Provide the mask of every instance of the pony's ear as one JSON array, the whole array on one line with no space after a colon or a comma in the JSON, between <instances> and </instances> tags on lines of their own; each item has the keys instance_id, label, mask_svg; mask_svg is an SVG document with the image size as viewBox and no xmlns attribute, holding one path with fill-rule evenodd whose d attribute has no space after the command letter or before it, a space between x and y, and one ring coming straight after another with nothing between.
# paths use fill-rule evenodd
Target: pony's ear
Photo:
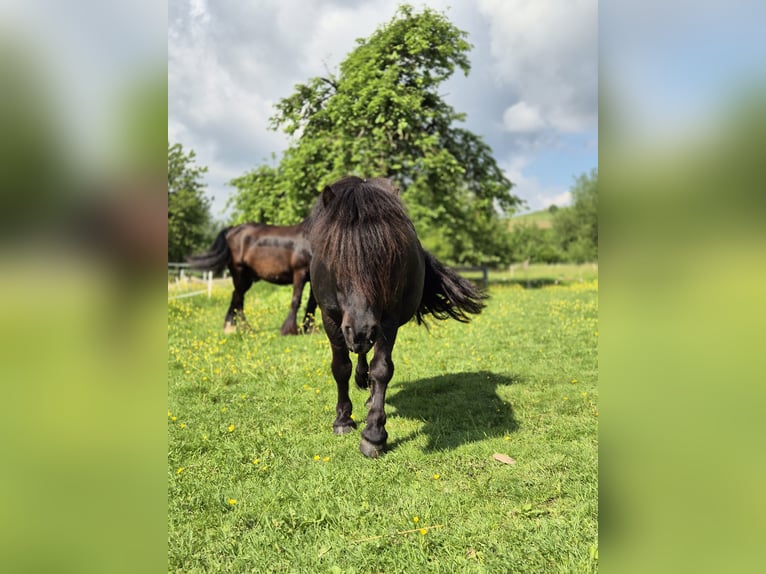
<instances>
[{"instance_id":1,"label":"pony's ear","mask_svg":"<svg viewBox=\"0 0 766 574\"><path fill-rule=\"evenodd\" d=\"M335 197L335 193L329 185L324 188L324 189L321 195L323 205L326 207Z\"/></svg>"},{"instance_id":2,"label":"pony's ear","mask_svg":"<svg viewBox=\"0 0 766 574\"><path fill-rule=\"evenodd\" d=\"M393 179L389 178L384 178L384 181L387 183L390 190L394 195L399 196L400 196L400 188L394 183Z\"/></svg>"}]
</instances>

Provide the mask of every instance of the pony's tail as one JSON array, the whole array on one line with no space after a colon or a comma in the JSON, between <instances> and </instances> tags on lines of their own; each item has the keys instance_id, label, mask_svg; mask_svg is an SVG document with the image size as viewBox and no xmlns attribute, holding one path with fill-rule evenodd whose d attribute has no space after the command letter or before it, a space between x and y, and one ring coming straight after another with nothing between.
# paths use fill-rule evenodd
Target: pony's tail
<instances>
[{"instance_id":1,"label":"pony's tail","mask_svg":"<svg viewBox=\"0 0 766 574\"><path fill-rule=\"evenodd\" d=\"M425 260L425 275L423 295L420 306L416 313L417 324L423 323L425 315L429 314L440 320L452 318L462 322L470 322L469 314L479 314L485 306L483 300L488 297L472 283L445 266L427 251L423 249Z\"/></svg>"},{"instance_id":2,"label":"pony's tail","mask_svg":"<svg viewBox=\"0 0 766 574\"><path fill-rule=\"evenodd\" d=\"M229 261L231 253L226 237L227 232L232 228L228 227L222 230L217 236L209 250L200 254L191 256L186 259L194 269L203 270L211 270L218 274L222 272L227 265Z\"/></svg>"}]
</instances>

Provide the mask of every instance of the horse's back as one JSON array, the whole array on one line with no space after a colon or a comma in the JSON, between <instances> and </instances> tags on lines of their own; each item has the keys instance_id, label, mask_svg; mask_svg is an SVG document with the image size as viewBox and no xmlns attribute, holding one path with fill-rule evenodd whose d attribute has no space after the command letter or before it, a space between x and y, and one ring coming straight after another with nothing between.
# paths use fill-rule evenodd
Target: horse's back
<instances>
[{"instance_id":1,"label":"horse's back","mask_svg":"<svg viewBox=\"0 0 766 574\"><path fill-rule=\"evenodd\" d=\"M277 226L255 223L248 223L240 226L228 236L233 264L242 267L247 267L259 278L278 284L289 284L293 282L294 270L307 268L311 259L310 246L301 225L287 226Z\"/></svg>"}]
</instances>

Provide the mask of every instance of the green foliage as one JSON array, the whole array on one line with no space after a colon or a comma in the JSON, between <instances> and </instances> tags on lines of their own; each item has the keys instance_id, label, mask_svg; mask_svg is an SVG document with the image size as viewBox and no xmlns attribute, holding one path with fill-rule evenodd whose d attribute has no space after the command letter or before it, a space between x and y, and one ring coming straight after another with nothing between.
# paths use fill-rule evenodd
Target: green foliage
<instances>
[{"instance_id":1,"label":"green foliage","mask_svg":"<svg viewBox=\"0 0 766 574\"><path fill-rule=\"evenodd\" d=\"M532 223L524 223L514 226L510 234L510 242L513 261L527 261L532 262L555 263L562 261L562 255L554 240L553 234L551 229L541 227Z\"/></svg>"},{"instance_id":2,"label":"green foliage","mask_svg":"<svg viewBox=\"0 0 766 574\"><path fill-rule=\"evenodd\" d=\"M358 430L342 437L332 434L336 393L330 367L331 350L324 334L283 338L277 334L292 292L288 289L259 283L245 310L255 330L226 337L221 332L221 320L230 296L230 284L217 285L211 297L178 298L168 304L168 572L596 572L598 468L598 319L597 280L533 289L492 284L487 309L471 323L434 322L429 331L410 322L400 330L394 355L396 371L387 395L387 428L392 449L378 460L367 460L358 449L368 392L350 388ZM514 466L495 461L494 452L515 458Z\"/></svg>"},{"instance_id":3,"label":"green foliage","mask_svg":"<svg viewBox=\"0 0 766 574\"><path fill-rule=\"evenodd\" d=\"M554 205L545 210L527 214L514 218L509 223L510 231L509 242L513 261L524 261L549 263L568 262L580 263L598 260L598 173L594 169L590 174L578 176L572 189L573 206L559 208Z\"/></svg>"},{"instance_id":4,"label":"green foliage","mask_svg":"<svg viewBox=\"0 0 766 574\"><path fill-rule=\"evenodd\" d=\"M573 202L572 206L559 209L554 215L553 222L553 231L556 243L567 261L581 262L598 260L598 173L595 169L588 175L584 174L578 177L572 189Z\"/></svg>"},{"instance_id":5,"label":"green foliage","mask_svg":"<svg viewBox=\"0 0 766 574\"><path fill-rule=\"evenodd\" d=\"M293 94L277 103L271 126L294 137L277 166L262 165L230 183L238 189L231 203L235 221L254 220L285 224L305 217L319 189L346 174L392 177L401 188L404 201L426 247L445 260L454 263L504 263L508 256L507 231L500 221L499 212L511 212L520 201L510 193L512 185L495 162L490 148L480 137L455 125L465 118L442 100L437 88L458 69L467 75L469 68L467 34L450 23L445 16L427 8L417 14L410 5L401 6L391 21L365 39L358 39L358 45L341 64L338 76L317 77L296 86Z\"/></svg>"},{"instance_id":6,"label":"green foliage","mask_svg":"<svg viewBox=\"0 0 766 574\"><path fill-rule=\"evenodd\" d=\"M168 109L167 69L163 64L162 69L154 71L149 75L142 74L128 83L128 87L120 95L118 107L119 111L119 126L115 135L118 140L121 161L132 169L143 172L160 173L165 170L159 162L159 143L166 138Z\"/></svg>"},{"instance_id":7,"label":"green foliage","mask_svg":"<svg viewBox=\"0 0 766 574\"><path fill-rule=\"evenodd\" d=\"M187 256L198 250L205 248L210 240L210 221L209 202L203 194L204 184L201 179L208 168L194 165L195 152L191 150L185 155L182 145L178 143L172 145L168 142L168 261L183 262Z\"/></svg>"}]
</instances>

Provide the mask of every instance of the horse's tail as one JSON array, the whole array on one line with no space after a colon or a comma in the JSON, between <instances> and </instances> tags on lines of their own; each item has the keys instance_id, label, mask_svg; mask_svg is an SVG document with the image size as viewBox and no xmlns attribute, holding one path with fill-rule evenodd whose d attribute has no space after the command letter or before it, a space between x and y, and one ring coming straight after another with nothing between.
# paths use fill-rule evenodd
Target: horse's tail
<instances>
[{"instance_id":1,"label":"horse's tail","mask_svg":"<svg viewBox=\"0 0 766 574\"><path fill-rule=\"evenodd\" d=\"M212 245L206 252L188 257L187 260L193 268L201 270L212 270L217 274L221 273L228 264L231 254L226 235L230 228L226 227L217 236Z\"/></svg>"},{"instance_id":2,"label":"horse's tail","mask_svg":"<svg viewBox=\"0 0 766 574\"><path fill-rule=\"evenodd\" d=\"M425 274L423 295L420 306L415 314L418 325L424 322L424 315L429 314L440 320L450 318L463 322L470 322L469 314L479 314L485 306L483 300L487 298L486 294L480 290L471 282L445 266L427 251L423 249L425 260Z\"/></svg>"}]
</instances>

